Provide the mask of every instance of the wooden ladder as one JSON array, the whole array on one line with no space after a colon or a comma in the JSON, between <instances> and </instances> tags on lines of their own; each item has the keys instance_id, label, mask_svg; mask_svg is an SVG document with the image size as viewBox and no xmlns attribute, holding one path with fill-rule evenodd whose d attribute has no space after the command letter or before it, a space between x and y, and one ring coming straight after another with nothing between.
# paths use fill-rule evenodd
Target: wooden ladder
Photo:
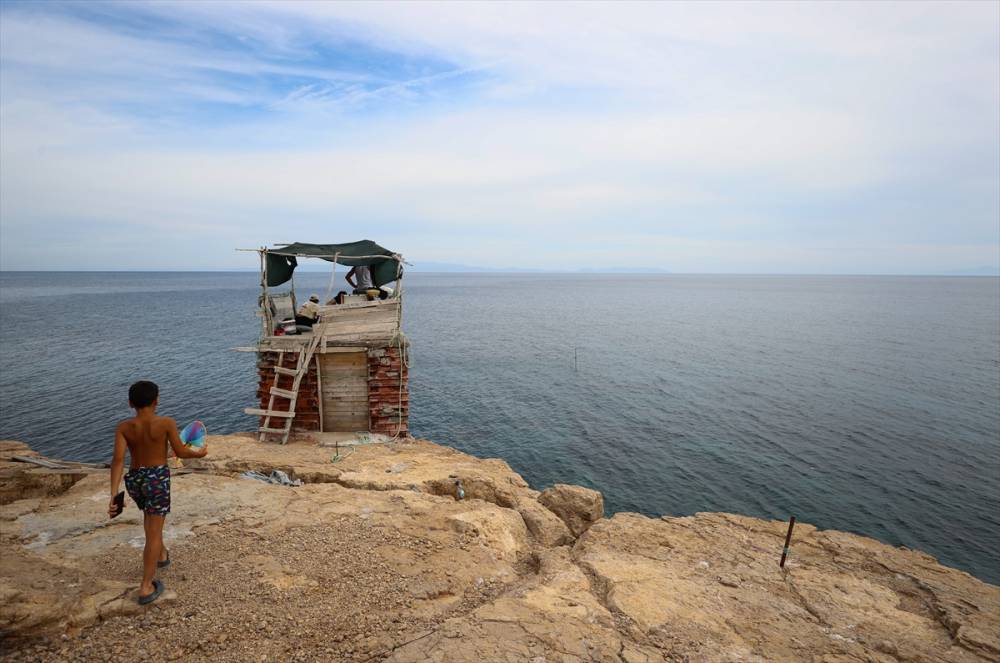
<instances>
[{"instance_id":1,"label":"wooden ladder","mask_svg":"<svg viewBox=\"0 0 1000 663\"><path fill-rule=\"evenodd\" d=\"M258 429L260 442L264 442L268 435L281 435L281 444L286 444L292 426L299 389L303 379L308 373L309 365L322 338L326 323L314 325L312 336L307 346L300 348L295 368L282 366L285 351L279 350L274 366L274 381L271 390L267 409L245 408L244 413L264 417L264 421ZM292 385L288 388L278 388L279 380L282 375L293 377ZM279 410L275 408L275 401L278 396L288 401L288 410ZM283 427L272 427L272 418L283 419Z\"/></svg>"}]
</instances>

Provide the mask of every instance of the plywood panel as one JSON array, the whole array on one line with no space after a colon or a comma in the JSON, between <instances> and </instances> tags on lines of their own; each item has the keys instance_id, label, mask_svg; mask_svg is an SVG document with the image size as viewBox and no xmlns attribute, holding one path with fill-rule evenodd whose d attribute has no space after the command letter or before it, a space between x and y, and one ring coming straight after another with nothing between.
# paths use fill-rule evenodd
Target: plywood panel
<instances>
[{"instance_id":1,"label":"plywood panel","mask_svg":"<svg viewBox=\"0 0 1000 663\"><path fill-rule=\"evenodd\" d=\"M335 321L328 324L324 329L323 335L329 338L343 335L358 334L391 334L396 328L396 324L395 320L380 321L364 320Z\"/></svg>"},{"instance_id":2,"label":"plywood panel","mask_svg":"<svg viewBox=\"0 0 1000 663\"><path fill-rule=\"evenodd\" d=\"M353 432L367 430L368 411L367 408L360 408L353 410L344 410L330 411L328 416L325 412L324 417L330 416L332 422L339 423L342 427L337 431L342 432ZM336 431L327 431L330 432L338 432Z\"/></svg>"},{"instance_id":3,"label":"plywood panel","mask_svg":"<svg viewBox=\"0 0 1000 663\"><path fill-rule=\"evenodd\" d=\"M328 370L348 370L358 365L367 365L367 353L362 350L355 350L357 351L340 353L337 358L327 363Z\"/></svg>"},{"instance_id":4,"label":"plywood panel","mask_svg":"<svg viewBox=\"0 0 1000 663\"><path fill-rule=\"evenodd\" d=\"M330 432L355 432L368 430L368 413L367 409L359 409L355 410L330 412L331 420L342 426L338 431L327 431Z\"/></svg>"},{"instance_id":5,"label":"plywood panel","mask_svg":"<svg viewBox=\"0 0 1000 663\"><path fill-rule=\"evenodd\" d=\"M320 354L323 418L323 427L325 431L363 431L369 429L368 405L368 377L367 356L365 352L339 353Z\"/></svg>"},{"instance_id":6,"label":"plywood panel","mask_svg":"<svg viewBox=\"0 0 1000 663\"><path fill-rule=\"evenodd\" d=\"M380 307L356 309L351 309L335 307L327 307L320 310L320 314L323 321L354 320L364 319L383 320L395 320L398 315L398 309Z\"/></svg>"},{"instance_id":7,"label":"plywood panel","mask_svg":"<svg viewBox=\"0 0 1000 663\"><path fill-rule=\"evenodd\" d=\"M390 339L397 330L399 307L398 300L389 302L369 303L355 306L326 306L321 308L321 320L324 324L322 333L326 339L335 341L368 340Z\"/></svg>"},{"instance_id":8,"label":"plywood panel","mask_svg":"<svg viewBox=\"0 0 1000 663\"><path fill-rule=\"evenodd\" d=\"M358 390L334 392L324 390L323 395L325 400L334 401L344 403L368 403L368 397L363 393L356 393L363 390ZM327 407L331 407L335 404L331 402Z\"/></svg>"}]
</instances>

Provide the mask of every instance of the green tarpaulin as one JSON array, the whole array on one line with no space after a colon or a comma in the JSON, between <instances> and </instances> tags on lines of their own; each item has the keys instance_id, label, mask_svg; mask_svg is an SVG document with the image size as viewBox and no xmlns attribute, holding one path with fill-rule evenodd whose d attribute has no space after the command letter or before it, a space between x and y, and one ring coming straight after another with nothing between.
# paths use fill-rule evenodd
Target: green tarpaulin
<instances>
[{"instance_id":1,"label":"green tarpaulin","mask_svg":"<svg viewBox=\"0 0 1000 663\"><path fill-rule=\"evenodd\" d=\"M268 287L278 286L290 280L297 265L296 256L319 258L333 262L335 255L337 264L353 267L363 265L370 267L374 284L378 287L396 280L402 275L402 268L394 253L370 240L363 240L355 242L340 244L316 244L294 243L283 247L266 250L266 277Z\"/></svg>"}]
</instances>

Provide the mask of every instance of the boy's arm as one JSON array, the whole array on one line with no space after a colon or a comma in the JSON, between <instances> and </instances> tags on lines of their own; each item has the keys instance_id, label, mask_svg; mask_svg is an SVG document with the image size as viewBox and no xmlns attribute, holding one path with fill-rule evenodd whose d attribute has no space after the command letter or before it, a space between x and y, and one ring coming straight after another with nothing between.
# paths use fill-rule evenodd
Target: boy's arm
<instances>
[{"instance_id":1,"label":"boy's arm","mask_svg":"<svg viewBox=\"0 0 1000 663\"><path fill-rule=\"evenodd\" d=\"M113 516L117 510L115 503L115 497L119 491L119 488L124 470L124 462L127 443L120 426L116 429L113 456L111 465L110 482L110 498L108 510L109 516Z\"/></svg>"},{"instance_id":2,"label":"boy's arm","mask_svg":"<svg viewBox=\"0 0 1000 663\"><path fill-rule=\"evenodd\" d=\"M357 282L352 280L352 278L356 273L356 268L352 267L349 271L345 276L346 282L353 288L357 288Z\"/></svg>"},{"instance_id":3,"label":"boy's arm","mask_svg":"<svg viewBox=\"0 0 1000 663\"><path fill-rule=\"evenodd\" d=\"M207 453L207 443L198 449L184 445L180 439L177 429L176 422L171 418L165 418L167 423L167 434L169 443L175 454L179 458L199 458L204 457Z\"/></svg>"}]
</instances>

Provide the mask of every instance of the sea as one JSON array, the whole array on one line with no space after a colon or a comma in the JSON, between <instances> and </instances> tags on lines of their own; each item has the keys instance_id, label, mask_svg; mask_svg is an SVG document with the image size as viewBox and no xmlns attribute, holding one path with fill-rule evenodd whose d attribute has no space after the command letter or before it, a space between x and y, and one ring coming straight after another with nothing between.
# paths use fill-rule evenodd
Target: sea
<instances>
[{"instance_id":1,"label":"sea","mask_svg":"<svg viewBox=\"0 0 1000 663\"><path fill-rule=\"evenodd\" d=\"M411 433L479 456L503 458L536 489L559 482L586 485L603 492L608 513L632 510L652 516L724 511L853 532L925 552L991 583L1000 584L1000 277L933 277L416 273L405 277L403 328L411 342ZM248 432L257 422L241 410L255 404L255 355L230 349L254 344L259 332L257 273L0 272L0 438L23 440L43 454L84 461L108 461L116 422L129 415L126 388L137 379L153 379L161 387L160 412L185 423L200 418L212 433ZM300 272L295 281L299 297L328 292L329 274Z\"/></svg>"}]
</instances>

